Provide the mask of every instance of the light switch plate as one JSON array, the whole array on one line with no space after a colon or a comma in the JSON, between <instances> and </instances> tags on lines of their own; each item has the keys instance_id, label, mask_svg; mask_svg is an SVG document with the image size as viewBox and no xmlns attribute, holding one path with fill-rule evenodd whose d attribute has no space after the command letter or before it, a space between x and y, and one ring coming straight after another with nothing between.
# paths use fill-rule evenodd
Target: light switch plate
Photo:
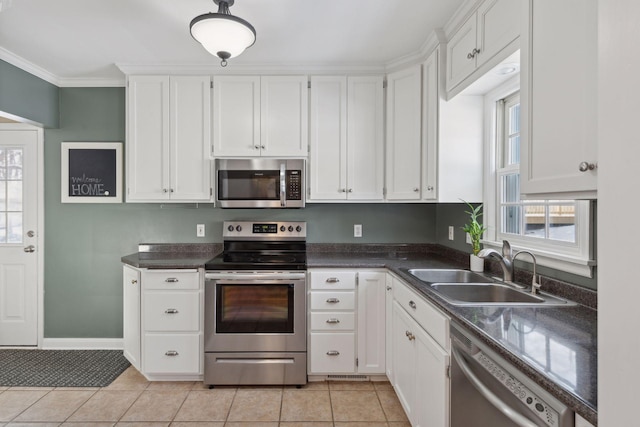
<instances>
[{"instance_id":1,"label":"light switch plate","mask_svg":"<svg viewBox=\"0 0 640 427\"><path fill-rule=\"evenodd\" d=\"M362 237L362 225L360 224L354 224L354 237Z\"/></svg>"},{"instance_id":2,"label":"light switch plate","mask_svg":"<svg viewBox=\"0 0 640 427\"><path fill-rule=\"evenodd\" d=\"M205 237L205 224L197 224L197 237Z\"/></svg>"}]
</instances>

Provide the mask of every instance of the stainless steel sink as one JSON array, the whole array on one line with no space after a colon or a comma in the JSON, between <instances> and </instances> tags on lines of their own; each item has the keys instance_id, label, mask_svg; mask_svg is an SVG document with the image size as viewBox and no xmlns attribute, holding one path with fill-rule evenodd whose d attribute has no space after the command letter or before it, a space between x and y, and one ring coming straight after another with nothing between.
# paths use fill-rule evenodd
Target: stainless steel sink
<instances>
[{"instance_id":1,"label":"stainless steel sink","mask_svg":"<svg viewBox=\"0 0 640 427\"><path fill-rule=\"evenodd\" d=\"M495 282L491 279L476 273L467 270L457 269L408 269L407 272L422 281L429 283L492 283Z\"/></svg>"},{"instance_id":2,"label":"stainless steel sink","mask_svg":"<svg viewBox=\"0 0 640 427\"><path fill-rule=\"evenodd\" d=\"M461 306L565 306L574 306L576 303L545 293L534 294L494 280L467 270L455 269L406 269L405 271L430 286L431 289L452 305Z\"/></svg>"}]
</instances>

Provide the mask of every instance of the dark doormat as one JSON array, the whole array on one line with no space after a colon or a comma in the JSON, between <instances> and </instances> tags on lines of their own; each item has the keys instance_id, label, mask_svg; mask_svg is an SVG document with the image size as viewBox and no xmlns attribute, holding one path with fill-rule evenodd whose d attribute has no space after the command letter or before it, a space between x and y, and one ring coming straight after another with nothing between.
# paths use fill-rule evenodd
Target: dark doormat
<instances>
[{"instance_id":1,"label":"dark doormat","mask_svg":"<svg viewBox=\"0 0 640 427\"><path fill-rule=\"evenodd\" d=\"M0 350L0 386L49 387L104 387L108 385L131 365L119 350Z\"/></svg>"}]
</instances>

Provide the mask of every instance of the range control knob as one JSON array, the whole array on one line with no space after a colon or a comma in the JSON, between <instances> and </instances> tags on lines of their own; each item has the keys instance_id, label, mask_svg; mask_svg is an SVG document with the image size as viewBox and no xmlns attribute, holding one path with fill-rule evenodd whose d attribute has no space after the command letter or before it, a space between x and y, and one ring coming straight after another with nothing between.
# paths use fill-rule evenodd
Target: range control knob
<instances>
[{"instance_id":1,"label":"range control knob","mask_svg":"<svg viewBox=\"0 0 640 427\"><path fill-rule=\"evenodd\" d=\"M285 232L286 230L286 228L283 224L280 228L281 233L282 232Z\"/></svg>"},{"instance_id":2,"label":"range control knob","mask_svg":"<svg viewBox=\"0 0 640 427\"><path fill-rule=\"evenodd\" d=\"M301 232L302 231L302 227L298 225L297 227L296 225L296 230L297 232Z\"/></svg>"},{"instance_id":3,"label":"range control knob","mask_svg":"<svg viewBox=\"0 0 640 427\"><path fill-rule=\"evenodd\" d=\"M242 227L239 225L236 226L236 231L240 232L241 230L242 232Z\"/></svg>"},{"instance_id":4,"label":"range control knob","mask_svg":"<svg viewBox=\"0 0 640 427\"><path fill-rule=\"evenodd\" d=\"M228 231L231 232L235 231L234 230L234 226L233 225L229 225L228 227Z\"/></svg>"},{"instance_id":5,"label":"range control knob","mask_svg":"<svg viewBox=\"0 0 640 427\"><path fill-rule=\"evenodd\" d=\"M294 229L293 226L290 225L288 228L289 233L290 232L293 232Z\"/></svg>"},{"instance_id":6,"label":"range control knob","mask_svg":"<svg viewBox=\"0 0 640 427\"><path fill-rule=\"evenodd\" d=\"M545 408L541 403L536 403L535 408L540 412L544 412Z\"/></svg>"}]
</instances>

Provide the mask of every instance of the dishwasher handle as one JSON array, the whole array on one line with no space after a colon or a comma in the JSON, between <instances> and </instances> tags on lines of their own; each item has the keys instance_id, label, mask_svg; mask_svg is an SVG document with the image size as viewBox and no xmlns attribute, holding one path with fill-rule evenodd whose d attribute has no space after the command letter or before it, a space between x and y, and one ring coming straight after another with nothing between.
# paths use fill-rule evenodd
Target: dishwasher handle
<instances>
[{"instance_id":1,"label":"dishwasher handle","mask_svg":"<svg viewBox=\"0 0 640 427\"><path fill-rule=\"evenodd\" d=\"M483 383L482 383L472 371L458 349L453 346L451 347L452 355L457 362L461 370L465 376L482 395L486 399L496 408L520 427L537 427L537 425L522 415L515 411L497 396Z\"/></svg>"}]
</instances>

